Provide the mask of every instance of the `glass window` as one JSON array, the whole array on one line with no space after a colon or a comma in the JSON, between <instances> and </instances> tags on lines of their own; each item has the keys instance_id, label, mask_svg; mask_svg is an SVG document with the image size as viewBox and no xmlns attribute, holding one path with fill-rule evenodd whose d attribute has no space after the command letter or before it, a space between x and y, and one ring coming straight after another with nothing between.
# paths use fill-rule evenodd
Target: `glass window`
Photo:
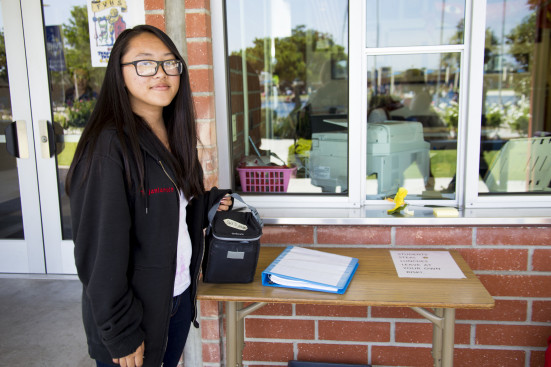
<instances>
[{"instance_id":1,"label":"glass window","mask_svg":"<svg viewBox=\"0 0 551 367\"><path fill-rule=\"evenodd\" d=\"M1 116L0 121L0 187L1 191L0 200L0 239L20 239L24 238L23 221L21 207L21 200L16 158L8 153L5 130L13 121L8 75L5 44L4 39L4 29L2 21L2 14L0 13L0 109Z\"/></svg>"},{"instance_id":2,"label":"glass window","mask_svg":"<svg viewBox=\"0 0 551 367\"><path fill-rule=\"evenodd\" d=\"M480 184L482 194L511 193L551 193L551 99L548 86L551 82L551 27L549 2L528 2L524 0L487 0L484 60L483 103L481 125Z\"/></svg>"},{"instance_id":3,"label":"glass window","mask_svg":"<svg viewBox=\"0 0 551 367\"><path fill-rule=\"evenodd\" d=\"M230 97L232 169L236 190L251 193L322 193L345 194L348 186L348 0L274 0L260 2L256 0L226 0L227 63L229 79Z\"/></svg>"},{"instance_id":4,"label":"glass window","mask_svg":"<svg viewBox=\"0 0 551 367\"><path fill-rule=\"evenodd\" d=\"M374 0L367 0L366 5L366 46L371 48L409 46L428 46L450 44L463 44L465 0L400 0L396 1Z\"/></svg>"},{"instance_id":5,"label":"glass window","mask_svg":"<svg viewBox=\"0 0 551 367\"><path fill-rule=\"evenodd\" d=\"M367 199L377 199L395 194L399 187L405 187L408 191L408 197L423 199L454 199L456 173L459 81L460 77L459 69L460 53L445 53L374 56L368 57L367 79L368 85L367 137L367 158L366 163L367 173Z\"/></svg>"},{"instance_id":6,"label":"glass window","mask_svg":"<svg viewBox=\"0 0 551 367\"><path fill-rule=\"evenodd\" d=\"M57 164L63 233L63 239L70 239L72 235L69 201L64 188L65 179L81 134L95 105L97 96L105 73L105 67L92 67L91 63L87 6L84 0L78 0L79 5L68 6L65 2L44 7L44 17L51 97L54 126L57 144Z\"/></svg>"}]
</instances>

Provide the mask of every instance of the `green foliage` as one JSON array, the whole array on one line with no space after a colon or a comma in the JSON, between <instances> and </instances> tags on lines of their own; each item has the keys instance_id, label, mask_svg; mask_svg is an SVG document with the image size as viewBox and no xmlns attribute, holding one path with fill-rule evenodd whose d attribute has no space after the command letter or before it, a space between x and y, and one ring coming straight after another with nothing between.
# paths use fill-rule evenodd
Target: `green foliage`
<instances>
[{"instance_id":1,"label":"green foliage","mask_svg":"<svg viewBox=\"0 0 551 367\"><path fill-rule=\"evenodd\" d=\"M457 102L451 101L450 104L446 105L441 105L441 109L443 110L442 116L441 116L444 121L449 128L454 130L457 131L458 125L458 120L459 106Z\"/></svg>"},{"instance_id":2,"label":"green foliage","mask_svg":"<svg viewBox=\"0 0 551 367\"><path fill-rule=\"evenodd\" d=\"M484 59L484 63L490 65L490 69L494 69L497 62L497 58L493 55L499 54L499 50L500 44L498 39L491 28L487 28L485 32L485 42Z\"/></svg>"},{"instance_id":3,"label":"green foliage","mask_svg":"<svg viewBox=\"0 0 551 367\"><path fill-rule=\"evenodd\" d=\"M84 6L74 6L71 12L71 18L69 18L69 24L63 24L63 31L66 45L70 46L65 49L65 53L69 71L71 73L76 69L90 70L90 55L89 34L87 8L85 4Z\"/></svg>"},{"instance_id":4,"label":"green foliage","mask_svg":"<svg viewBox=\"0 0 551 367\"><path fill-rule=\"evenodd\" d=\"M68 24L63 24L63 30L65 45L65 54L67 66L70 76L76 71L83 73L89 77L90 83L93 86L101 85L105 72L105 68L101 67L95 68L91 66L91 57L87 5L81 6L74 6L71 12L71 16L68 21Z\"/></svg>"},{"instance_id":5,"label":"green foliage","mask_svg":"<svg viewBox=\"0 0 551 367\"><path fill-rule=\"evenodd\" d=\"M288 89L292 89L293 93L304 94L307 88L306 81L309 86L323 84L322 76L329 76L331 72L328 68L331 61L335 62L348 59L342 46L336 45L330 35L311 29L306 29L306 25L298 25L292 31L290 37L274 38L257 38L253 40L253 46L245 50L247 64L259 75L264 72L271 77L272 85L278 86L282 92ZM277 116L275 111L263 110L262 122L269 118L273 121L272 127L274 135L280 138L291 138L309 136L308 132L309 126L303 123L308 120L305 112L301 111L300 116L296 117L300 109L300 105L296 105L295 109L290 112L288 116ZM232 56L242 57L242 50L233 52ZM271 58L272 41L275 49L275 58ZM280 97L280 103L284 103L285 96Z\"/></svg>"},{"instance_id":6,"label":"green foliage","mask_svg":"<svg viewBox=\"0 0 551 367\"><path fill-rule=\"evenodd\" d=\"M84 127L88 121L96 102L94 99L89 101L76 101L72 106L67 108L68 117L67 120L67 127Z\"/></svg>"},{"instance_id":7,"label":"green foliage","mask_svg":"<svg viewBox=\"0 0 551 367\"><path fill-rule=\"evenodd\" d=\"M266 63L270 63L272 67L272 74L277 77L282 81L291 82L296 79L303 81L311 79L308 74L312 68L313 63L320 64L325 61L329 61L333 57L334 60L341 60L346 59L343 47L335 44L331 37L316 30L306 29L304 25L299 25L292 29L292 33L290 37L278 38L274 38L275 48L275 60L269 60L272 39L268 38L258 38L253 41L254 46L246 49L246 53L247 63L258 73L268 70ZM241 56L241 51L232 53L234 55ZM308 50L315 50L316 52L308 52ZM305 59L309 54L309 60ZM322 60L315 59L320 57Z\"/></svg>"},{"instance_id":8,"label":"green foliage","mask_svg":"<svg viewBox=\"0 0 551 367\"><path fill-rule=\"evenodd\" d=\"M506 41L510 46L510 52L519 64L519 66L527 70L530 68L531 61L531 56L533 52L535 44L537 27L536 24L536 20L537 12L532 12L530 15L523 19L523 21L510 31L510 32L506 37Z\"/></svg>"},{"instance_id":9,"label":"green foliage","mask_svg":"<svg viewBox=\"0 0 551 367\"><path fill-rule=\"evenodd\" d=\"M6 55L5 45L4 32L0 32L0 79L1 79L7 82L8 80L7 60Z\"/></svg>"},{"instance_id":10,"label":"green foliage","mask_svg":"<svg viewBox=\"0 0 551 367\"><path fill-rule=\"evenodd\" d=\"M513 57L517 63L514 67L515 70L522 71L514 80L513 85L514 90L518 93L527 96L531 94L531 90L532 84L530 72L533 68L533 64L535 61L533 56L536 45L537 34L536 33L538 28L537 24L537 11L534 11L506 35L506 43L510 45L509 52Z\"/></svg>"},{"instance_id":11,"label":"green foliage","mask_svg":"<svg viewBox=\"0 0 551 367\"><path fill-rule=\"evenodd\" d=\"M66 129L69 127L68 122L67 116L65 114L57 112L54 112L54 122L58 124L64 129Z\"/></svg>"},{"instance_id":12,"label":"green foliage","mask_svg":"<svg viewBox=\"0 0 551 367\"><path fill-rule=\"evenodd\" d=\"M505 121L511 128L511 129L516 131L522 135L526 135L528 132L529 123L530 119L530 105L525 99L515 104L507 106L505 117Z\"/></svg>"},{"instance_id":13,"label":"green foliage","mask_svg":"<svg viewBox=\"0 0 551 367\"><path fill-rule=\"evenodd\" d=\"M486 125L489 127L495 128L499 128L501 125L503 121L503 112L499 105L495 104L493 104L487 109L486 116Z\"/></svg>"},{"instance_id":14,"label":"green foliage","mask_svg":"<svg viewBox=\"0 0 551 367\"><path fill-rule=\"evenodd\" d=\"M460 65L460 60L461 54L457 52L451 53L446 53L442 55L442 63L441 67L443 68L449 65L453 69ZM464 19L461 19L456 26L456 33L449 39L448 44L463 44L464 40L464 30L465 28Z\"/></svg>"},{"instance_id":15,"label":"green foliage","mask_svg":"<svg viewBox=\"0 0 551 367\"><path fill-rule=\"evenodd\" d=\"M526 98L525 98L516 103L494 104L487 106L486 117L486 126L494 128L499 128L504 124L520 134L525 136L528 132L528 127L530 119L530 106Z\"/></svg>"}]
</instances>

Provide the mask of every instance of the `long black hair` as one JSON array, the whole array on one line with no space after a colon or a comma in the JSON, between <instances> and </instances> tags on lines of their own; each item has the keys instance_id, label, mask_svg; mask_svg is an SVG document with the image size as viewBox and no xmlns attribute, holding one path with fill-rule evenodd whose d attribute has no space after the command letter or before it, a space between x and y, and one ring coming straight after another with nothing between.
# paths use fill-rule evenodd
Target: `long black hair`
<instances>
[{"instance_id":1,"label":"long black hair","mask_svg":"<svg viewBox=\"0 0 551 367\"><path fill-rule=\"evenodd\" d=\"M155 27L148 25L140 25L133 28L124 30L117 38L111 52L102 86L94 109L78 143L66 180L66 192L70 195L70 188L75 168L81 159L85 158L88 169L92 160L92 153L98 137L103 129L110 125L115 127L123 148L123 157L127 182L131 185L129 153L133 156L136 164L140 189L144 186L144 171L143 156L139 143L138 135L140 131L150 130L146 122L132 111L120 64L123 57L128 50L129 42L135 37L145 32L149 32L158 37L183 65L178 92L169 105L163 108L163 117L167 131L170 149L174 158L172 164L176 178L176 183L187 198L204 193L203 172L198 158L197 145L198 139L196 129L194 109L187 66L173 42L164 32ZM125 141L130 142L127 147Z\"/></svg>"}]
</instances>

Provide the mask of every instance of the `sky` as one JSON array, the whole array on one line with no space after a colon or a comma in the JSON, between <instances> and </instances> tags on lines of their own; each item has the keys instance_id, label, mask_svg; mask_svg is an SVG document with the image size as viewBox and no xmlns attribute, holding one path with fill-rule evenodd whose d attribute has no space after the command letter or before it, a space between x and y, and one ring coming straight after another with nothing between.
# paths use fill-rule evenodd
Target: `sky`
<instances>
[{"instance_id":1,"label":"sky","mask_svg":"<svg viewBox=\"0 0 551 367\"><path fill-rule=\"evenodd\" d=\"M348 19L347 0L272 0L272 5L266 0L226 0L226 7L228 26L228 53L242 49L242 42L246 47L251 47L255 38L290 36L290 31L298 25L306 25L306 29L314 29L323 33L330 33L334 41L348 49ZM244 38L240 38L241 18L242 12L247 21Z\"/></svg>"},{"instance_id":2,"label":"sky","mask_svg":"<svg viewBox=\"0 0 551 367\"><path fill-rule=\"evenodd\" d=\"M501 36L502 25L503 27L503 33L506 35L526 17L532 12L527 5L527 0L487 0L486 21L486 28L491 28L499 39Z\"/></svg>"},{"instance_id":3,"label":"sky","mask_svg":"<svg viewBox=\"0 0 551 367\"><path fill-rule=\"evenodd\" d=\"M300 25L306 25L306 29L313 29L331 34L336 43L348 49L347 28L348 30L347 5L347 0L226 0L226 9L228 17L228 39L229 53L240 50L243 44L247 47L251 47L254 38L275 37L284 37L290 35L290 29ZM530 11L526 5L527 0L488 0L486 27L492 29L497 37L501 39L501 33L506 34L514 27L520 23L523 18L529 15ZM86 0L44 0L43 5L46 25L60 25L68 22L71 9L77 5L86 5ZM247 20L247 26L243 39L240 34L241 20L242 14ZM413 2L438 4L438 1L417 0ZM461 0L448 0L448 2L456 2ZM0 27L2 27L2 20L0 16Z\"/></svg>"},{"instance_id":4,"label":"sky","mask_svg":"<svg viewBox=\"0 0 551 367\"><path fill-rule=\"evenodd\" d=\"M46 25L57 25L66 24L71 16L71 11L74 6L86 6L86 0L43 0L44 17Z\"/></svg>"},{"instance_id":5,"label":"sky","mask_svg":"<svg viewBox=\"0 0 551 367\"><path fill-rule=\"evenodd\" d=\"M67 22L71 15L70 12L74 5L86 5L86 0L44 0L43 5L45 21L46 25L60 25ZM3 29L3 23L1 7L1 0L0 2L0 29L4 30ZM2 0L5 1L14 1L12 0Z\"/></svg>"},{"instance_id":6,"label":"sky","mask_svg":"<svg viewBox=\"0 0 551 367\"><path fill-rule=\"evenodd\" d=\"M303 23L309 28L332 34L335 41L339 44L346 46L347 12L347 1L343 0L275 0L275 3L289 4L290 16L285 14L285 10L277 12L278 8L286 8L279 6L274 8L275 12L270 8L267 0L226 0L228 19L240 20L240 4L244 5L245 16L248 20L245 41L246 47L250 47L254 38L261 38L273 31L267 29L270 23L280 24L280 28L294 27ZM530 12L526 5L527 0L488 0L487 11L487 27L493 29L500 37L502 25L506 34L524 18ZM44 0L43 2L46 25L54 25L66 23L70 17L70 12L74 5L86 5L86 0ZM228 38L229 52L241 49L241 39L236 32L229 32L233 35ZM287 21L282 22L285 18L290 20L290 25ZM504 13L506 21L502 22ZM0 17L0 28L3 21ZM279 27L275 26L276 34ZM240 22L231 22L235 25Z\"/></svg>"}]
</instances>

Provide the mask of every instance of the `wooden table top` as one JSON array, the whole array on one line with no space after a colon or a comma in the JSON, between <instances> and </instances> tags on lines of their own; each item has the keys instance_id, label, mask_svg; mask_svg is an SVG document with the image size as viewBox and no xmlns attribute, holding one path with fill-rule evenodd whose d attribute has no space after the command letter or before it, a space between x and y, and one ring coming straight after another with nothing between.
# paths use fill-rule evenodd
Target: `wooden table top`
<instances>
[{"instance_id":1,"label":"wooden table top","mask_svg":"<svg viewBox=\"0 0 551 367\"><path fill-rule=\"evenodd\" d=\"M494 300L478 279L458 252L451 250L450 253L467 278L460 279L399 278L392 260L389 249L341 248L314 248L318 250L358 258L359 266L345 293L341 295L322 292L263 286L261 282L261 274L285 248L279 247L261 247L256 274L253 282L245 284L215 284L199 282L198 299L203 300L249 302L285 303L339 305L415 307L438 308L467 308L488 309L494 307Z\"/></svg>"}]
</instances>

